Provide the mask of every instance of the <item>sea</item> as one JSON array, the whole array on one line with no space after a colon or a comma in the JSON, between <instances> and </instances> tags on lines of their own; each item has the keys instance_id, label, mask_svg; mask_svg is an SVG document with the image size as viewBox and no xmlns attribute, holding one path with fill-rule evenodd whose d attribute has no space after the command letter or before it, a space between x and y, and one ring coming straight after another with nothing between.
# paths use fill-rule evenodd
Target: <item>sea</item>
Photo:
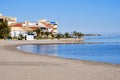
<instances>
[{"instance_id":1,"label":"sea","mask_svg":"<svg viewBox=\"0 0 120 80\"><path fill-rule=\"evenodd\" d=\"M46 45L47 44L43 45L44 44L40 45L24 45L17 47L18 49L28 52L36 54L46 55L59 57L62 58L67 58L77 60L85 60L89 61L98 62L114 64L120 64L120 36L119 34L115 35L117 34L104 34L100 36L84 36L84 41L82 42L87 42L87 44L52 44ZM94 42L97 44L88 44L90 42Z\"/></svg>"}]
</instances>

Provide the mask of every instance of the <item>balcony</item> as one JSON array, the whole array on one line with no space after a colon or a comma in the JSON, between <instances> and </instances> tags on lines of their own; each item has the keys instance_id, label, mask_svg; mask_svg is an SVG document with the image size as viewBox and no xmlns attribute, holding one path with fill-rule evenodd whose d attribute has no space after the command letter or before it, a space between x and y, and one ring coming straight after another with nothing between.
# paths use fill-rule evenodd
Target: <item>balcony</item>
<instances>
[{"instance_id":1,"label":"balcony","mask_svg":"<svg viewBox=\"0 0 120 80\"><path fill-rule=\"evenodd\" d=\"M53 30L54 33L57 33L57 30Z\"/></svg>"},{"instance_id":2,"label":"balcony","mask_svg":"<svg viewBox=\"0 0 120 80\"><path fill-rule=\"evenodd\" d=\"M57 29L58 28L56 24L54 27L54 29Z\"/></svg>"}]
</instances>

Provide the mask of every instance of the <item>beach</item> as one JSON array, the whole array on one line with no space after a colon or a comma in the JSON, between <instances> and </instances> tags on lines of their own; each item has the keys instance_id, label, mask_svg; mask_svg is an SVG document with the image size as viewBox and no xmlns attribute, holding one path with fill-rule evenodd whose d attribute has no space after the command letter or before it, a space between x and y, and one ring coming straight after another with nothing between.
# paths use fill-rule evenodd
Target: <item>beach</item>
<instances>
[{"instance_id":1,"label":"beach","mask_svg":"<svg viewBox=\"0 0 120 80\"><path fill-rule=\"evenodd\" d=\"M88 61L78 60L67 59L54 57L50 56L40 55L30 53L21 51L16 48L17 46L25 44L47 44L66 43L78 43L78 41L76 40L40 40L28 41L22 40L24 41L6 40L0 40L0 80L120 80L120 65L115 64L111 64L95 62Z\"/></svg>"}]
</instances>

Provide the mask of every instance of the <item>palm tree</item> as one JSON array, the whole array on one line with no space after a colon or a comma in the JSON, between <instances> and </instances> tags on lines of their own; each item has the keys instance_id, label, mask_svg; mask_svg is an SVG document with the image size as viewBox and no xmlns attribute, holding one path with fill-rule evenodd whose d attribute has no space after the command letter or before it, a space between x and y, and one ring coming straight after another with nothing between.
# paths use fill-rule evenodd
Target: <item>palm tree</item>
<instances>
[{"instance_id":1,"label":"palm tree","mask_svg":"<svg viewBox=\"0 0 120 80\"><path fill-rule=\"evenodd\" d=\"M62 34L58 33L57 35L56 33L56 38L59 40L62 36Z\"/></svg>"},{"instance_id":2,"label":"palm tree","mask_svg":"<svg viewBox=\"0 0 120 80\"><path fill-rule=\"evenodd\" d=\"M77 35L79 39L83 36L85 35L80 32L78 32Z\"/></svg>"},{"instance_id":3,"label":"palm tree","mask_svg":"<svg viewBox=\"0 0 120 80\"><path fill-rule=\"evenodd\" d=\"M42 30L38 28L36 31L35 29L35 31L37 35L37 37L36 35L37 39L41 37L42 31Z\"/></svg>"},{"instance_id":4,"label":"palm tree","mask_svg":"<svg viewBox=\"0 0 120 80\"><path fill-rule=\"evenodd\" d=\"M51 33L51 39L53 40L55 38L55 34Z\"/></svg>"},{"instance_id":5,"label":"palm tree","mask_svg":"<svg viewBox=\"0 0 120 80\"><path fill-rule=\"evenodd\" d=\"M11 29L10 28L8 25L7 21L0 21L0 36L4 38L4 39L8 39L7 38L10 34Z\"/></svg>"},{"instance_id":6,"label":"palm tree","mask_svg":"<svg viewBox=\"0 0 120 80\"><path fill-rule=\"evenodd\" d=\"M67 31L64 35L65 38L69 38L70 36L70 35Z\"/></svg>"},{"instance_id":7,"label":"palm tree","mask_svg":"<svg viewBox=\"0 0 120 80\"><path fill-rule=\"evenodd\" d=\"M73 35L75 38L75 40L78 36L78 32L76 31L75 31L74 30Z\"/></svg>"},{"instance_id":8,"label":"palm tree","mask_svg":"<svg viewBox=\"0 0 120 80\"><path fill-rule=\"evenodd\" d=\"M46 36L46 38L47 40L50 34L50 32L46 31L45 34Z\"/></svg>"},{"instance_id":9,"label":"palm tree","mask_svg":"<svg viewBox=\"0 0 120 80\"><path fill-rule=\"evenodd\" d=\"M75 31L74 30L73 35L75 38L79 38L79 39L83 36L85 35L80 32Z\"/></svg>"}]
</instances>

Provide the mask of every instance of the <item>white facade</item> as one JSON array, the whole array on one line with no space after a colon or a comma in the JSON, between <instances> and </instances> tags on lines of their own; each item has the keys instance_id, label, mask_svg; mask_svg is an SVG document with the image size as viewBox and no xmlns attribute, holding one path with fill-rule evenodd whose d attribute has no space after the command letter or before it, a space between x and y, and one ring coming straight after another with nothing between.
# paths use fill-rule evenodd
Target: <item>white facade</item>
<instances>
[{"instance_id":1,"label":"white facade","mask_svg":"<svg viewBox=\"0 0 120 80\"><path fill-rule=\"evenodd\" d=\"M16 29L15 31L11 31L11 37L19 37L20 34L24 36L25 38L26 33L23 31L18 31L20 30L17 31Z\"/></svg>"},{"instance_id":2,"label":"white facade","mask_svg":"<svg viewBox=\"0 0 120 80\"><path fill-rule=\"evenodd\" d=\"M26 38L26 40L34 40L34 35L27 35Z\"/></svg>"},{"instance_id":3,"label":"white facade","mask_svg":"<svg viewBox=\"0 0 120 80\"><path fill-rule=\"evenodd\" d=\"M52 28L48 28L48 32L52 32Z\"/></svg>"},{"instance_id":4,"label":"white facade","mask_svg":"<svg viewBox=\"0 0 120 80\"><path fill-rule=\"evenodd\" d=\"M30 22L29 21L28 26L37 26L36 23Z\"/></svg>"},{"instance_id":5,"label":"white facade","mask_svg":"<svg viewBox=\"0 0 120 80\"><path fill-rule=\"evenodd\" d=\"M18 27L11 27L11 37L19 37L20 34L24 36L26 35L26 31Z\"/></svg>"},{"instance_id":6,"label":"white facade","mask_svg":"<svg viewBox=\"0 0 120 80\"><path fill-rule=\"evenodd\" d=\"M32 22L24 21L26 22L21 25L26 26L36 26L38 25L34 22Z\"/></svg>"}]
</instances>

